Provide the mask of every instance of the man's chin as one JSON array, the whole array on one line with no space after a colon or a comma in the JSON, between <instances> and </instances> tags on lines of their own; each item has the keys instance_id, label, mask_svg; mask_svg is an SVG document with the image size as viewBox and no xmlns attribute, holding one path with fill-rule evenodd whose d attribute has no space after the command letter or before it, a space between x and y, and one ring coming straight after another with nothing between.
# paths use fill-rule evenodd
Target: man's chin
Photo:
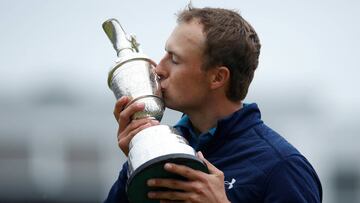
<instances>
[{"instance_id":1,"label":"man's chin","mask_svg":"<svg viewBox=\"0 0 360 203\"><path fill-rule=\"evenodd\" d=\"M172 109L172 107L169 103L168 100L167 100L164 98L163 97L164 104L166 108Z\"/></svg>"},{"instance_id":2,"label":"man's chin","mask_svg":"<svg viewBox=\"0 0 360 203\"><path fill-rule=\"evenodd\" d=\"M163 94L163 99L165 107L170 109L173 110L178 111L182 111L179 109L179 105L176 102L172 101L169 97L168 98L166 94Z\"/></svg>"},{"instance_id":3,"label":"man's chin","mask_svg":"<svg viewBox=\"0 0 360 203\"><path fill-rule=\"evenodd\" d=\"M164 97L164 103L166 108L168 108L172 110L178 111L179 110L175 107L177 106L174 106L168 99L167 101Z\"/></svg>"}]
</instances>

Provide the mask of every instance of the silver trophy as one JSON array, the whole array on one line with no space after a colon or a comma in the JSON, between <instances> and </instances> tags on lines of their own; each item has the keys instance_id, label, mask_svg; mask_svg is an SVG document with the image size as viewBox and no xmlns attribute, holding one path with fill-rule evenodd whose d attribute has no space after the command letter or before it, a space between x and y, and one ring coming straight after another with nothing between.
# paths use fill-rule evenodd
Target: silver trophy
<instances>
[{"instance_id":1,"label":"silver trophy","mask_svg":"<svg viewBox=\"0 0 360 203\"><path fill-rule=\"evenodd\" d=\"M164 190L164 188L151 188L146 185L146 181L151 178L164 178L185 179L182 177L165 171L163 167L165 163L170 162L184 165L209 173L205 163L196 157L194 149L188 145L187 140L182 137L174 128L166 125L157 125L145 129L136 134L129 144L128 165L128 178L126 190L130 202L138 203L149 202L159 202L147 198L147 192L151 191ZM142 102L146 105L144 110L133 115L132 119L136 119L149 117L160 121L163 115L165 109L158 78L154 70L156 63L145 55L140 52L138 43L133 35L127 35L119 22L115 19L109 19L102 24L103 28L117 53L117 58L114 65L109 72L108 81L109 88L113 91L117 99L123 96L129 96L131 100L128 105L137 102Z\"/></svg>"}]
</instances>

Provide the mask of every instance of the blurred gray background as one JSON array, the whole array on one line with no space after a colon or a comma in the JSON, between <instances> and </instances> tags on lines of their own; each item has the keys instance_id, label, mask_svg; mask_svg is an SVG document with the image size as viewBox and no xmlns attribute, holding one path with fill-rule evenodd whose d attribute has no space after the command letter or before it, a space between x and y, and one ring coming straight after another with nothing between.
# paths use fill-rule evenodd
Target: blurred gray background
<instances>
[{"instance_id":1,"label":"blurred gray background","mask_svg":"<svg viewBox=\"0 0 360 203\"><path fill-rule=\"evenodd\" d=\"M78 0L46 1L42 0L22 1L0 0L0 194L0 202L101 202L106 196L112 184L116 179L124 158L117 146L116 138L117 124L112 114L115 98L106 83L108 70L114 64L115 52L101 27L102 22L110 18L117 18L128 32L136 34L144 52L156 61L160 60L164 53L164 44L176 23L175 13L186 6L187 0L168 1ZM360 148L359 144L360 124L359 91L355 89L360 85L358 64L360 40L360 5L359 1L344 0L340 1L322 0L290 1L226 0L194 0L193 5L199 7L209 6L236 9L254 26L260 37L262 44L260 63L245 103L256 102L262 110L263 120L286 138L306 156L317 171L323 184L324 202L360 202ZM181 113L167 110L162 123L174 125Z\"/></svg>"}]
</instances>

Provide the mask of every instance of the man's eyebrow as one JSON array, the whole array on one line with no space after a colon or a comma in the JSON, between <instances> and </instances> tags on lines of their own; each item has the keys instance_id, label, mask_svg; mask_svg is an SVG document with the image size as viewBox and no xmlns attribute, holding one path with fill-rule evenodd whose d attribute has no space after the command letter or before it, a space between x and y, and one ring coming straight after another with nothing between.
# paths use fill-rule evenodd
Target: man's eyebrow
<instances>
[{"instance_id":1,"label":"man's eyebrow","mask_svg":"<svg viewBox=\"0 0 360 203\"><path fill-rule=\"evenodd\" d=\"M173 51L169 50L166 46L165 48L165 51L169 53L169 54L173 54Z\"/></svg>"},{"instance_id":2,"label":"man's eyebrow","mask_svg":"<svg viewBox=\"0 0 360 203\"><path fill-rule=\"evenodd\" d=\"M180 58L180 57L177 53L173 51L168 49L168 48L165 47L165 51L169 54Z\"/></svg>"}]
</instances>

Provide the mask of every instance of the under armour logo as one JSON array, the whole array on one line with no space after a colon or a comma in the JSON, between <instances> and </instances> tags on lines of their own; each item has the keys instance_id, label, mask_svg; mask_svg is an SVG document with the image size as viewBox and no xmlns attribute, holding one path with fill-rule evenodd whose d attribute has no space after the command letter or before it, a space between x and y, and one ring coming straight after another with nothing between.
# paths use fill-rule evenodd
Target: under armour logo
<instances>
[{"instance_id":1,"label":"under armour logo","mask_svg":"<svg viewBox=\"0 0 360 203\"><path fill-rule=\"evenodd\" d=\"M228 186L228 190L229 189L233 188L233 185L236 181L236 179L232 178L231 182L227 181L224 181L225 186Z\"/></svg>"}]
</instances>

